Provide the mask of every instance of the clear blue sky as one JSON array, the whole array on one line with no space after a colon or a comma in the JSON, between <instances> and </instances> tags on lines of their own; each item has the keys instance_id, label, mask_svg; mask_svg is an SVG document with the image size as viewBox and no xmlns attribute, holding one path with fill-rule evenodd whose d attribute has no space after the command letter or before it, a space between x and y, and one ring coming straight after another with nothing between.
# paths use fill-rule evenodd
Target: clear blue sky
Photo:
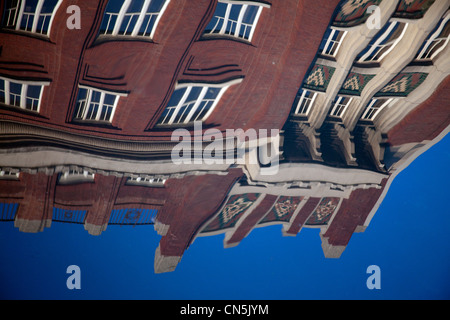
<instances>
[{"instance_id":1,"label":"clear blue sky","mask_svg":"<svg viewBox=\"0 0 450 320\"><path fill-rule=\"evenodd\" d=\"M235 248L223 249L223 235L197 239L186 252L175 272L157 275L153 273L154 252L158 244L159 238L152 226L132 227L111 226L99 237L90 236L82 226L56 223L39 235L19 233L12 223L0 223L0 298L6 299L271 299L450 299L450 293L450 211L448 207L449 189L450 136L422 155L396 178L379 210L364 233L354 234L340 260L330 260L323 257L318 230L305 229L296 237L281 237L281 226L256 229ZM81 290L68 290L66 286L66 268L73 263L81 268ZM381 290L368 290L366 268L371 265L378 265L381 269Z\"/></svg>"}]
</instances>

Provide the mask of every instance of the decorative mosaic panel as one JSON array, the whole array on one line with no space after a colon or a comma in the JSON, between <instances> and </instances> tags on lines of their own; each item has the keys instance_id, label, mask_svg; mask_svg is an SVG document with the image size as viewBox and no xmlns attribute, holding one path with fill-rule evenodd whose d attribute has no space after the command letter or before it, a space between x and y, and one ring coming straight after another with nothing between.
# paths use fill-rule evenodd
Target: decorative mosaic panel
<instances>
[{"instance_id":1,"label":"decorative mosaic panel","mask_svg":"<svg viewBox=\"0 0 450 320\"><path fill-rule=\"evenodd\" d=\"M15 217L19 204L15 203L9 204L11 203L0 203L0 221L14 221Z\"/></svg>"},{"instance_id":2,"label":"decorative mosaic panel","mask_svg":"<svg viewBox=\"0 0 450 320\"><path fill-rule=\"evenodd\" d=\"M343 94L360 96L362 91L367 84L375 75L370 75L360 74L352 72L350 72L345 81L339 93L339 94Z\"/></svg>"},{"instance_id":3,"label":"decorative mosaic panel","mask_svg":"<svg viewBox=\"0 0 450 320\"><path fill-rule=\"evenodd\" d=\"M419 19L423 17L427 11L436 0L401 0L394 14L394 17L406 18L409 19Z\"/></svg>"},{"instance_id":4,"label":"decorative mosaic panel","mask_svg":"<svg viewBox=\"0 0 450 320\"><path fill-rule=\"evenodd\" d=\"M109 220L109 224L114 225L138 225L153 224L157 214L157 209L139 209L131 208L129 209L118 209L112 210L111 215Z\"/></svg>"},{"instance_id":5,"label":"decorative mosaic panel","mask_svg":"<svg viewBox=\"0 0 450 320\"><path fill-rule=\"evenodd\" d=\"M62 209L54 207L53 210L52 220L56 222L78 223L80 224L85 222L84 221L86 216L86 210L70 210Z\"/></svg>"},{"instance_id":6,"label":"decorative mosaic panel","mask_svg":"<svg viewBox=\"0 0 450 320\"><path fill-rule=\"evenodd\" d=\"M364 23L370 15L367 10L370 6L375 5L379 5L382 0L347 0L342 3L338 12L334 20L333 25L339 27L350 27L358 25Z\"/></svg>"},{"instance_id":7,"label":"decorative mosaic panel","mask_svg":"<svg viewBox=\"0 0 450 320\"><path fill-rule=\"evenodd\" d=\"M280 196L270 211L266 215L259 223L260 224L277 221L285 222L289 222L294 212L297 208L303 197Z\"/></svg>"},{"instance_id":8,"label":"decorative mosaic panel","mask_svg":"<svg viewBox=\"0 0 450 320\"><path fill-rule=\"evenodd\" d=\"M303 88L312 90L317 91L325 92L333 75L335 71L335 68L323 65L316 64L313 68L308 77L303 85Z\"/></svg>"},{"instance_id":9,"label":"decorative mosaic panel","mask_svg":"<svg viewBox=\"0 0 450 320\"><path fill-rule=\"evenodd\" d=\"M243 194L241 195L235 195L231 196L222 210L219 214L202 232L209 232L214 231L221 230L234 227L237 222L240 218L253 204L258 198L260 194Z\"/></svg>"},{"instance_id":10,"label":"decorative mosaic panel","mask_svg":"<svg viewBox=\"0 0 450 320\"><path fill-rule=\"evenodd\" d=\"M400 73L388 84L375 95L377 97L382 97L397 96L406 97L419 86L421 85L428 75L427 73Z\"/></svg>"},{"instance_id":11,"label":"decorative mosaic panel","mask_svg":"<svg viewBox=\"0 0 450 320\"><path fill-rule=\"evenodd\" d=\"M311 215L305 225L327 225L332 216L336 209L340 201L340 198L322 198L319 204Z\"/></svg>"}]
</instances>

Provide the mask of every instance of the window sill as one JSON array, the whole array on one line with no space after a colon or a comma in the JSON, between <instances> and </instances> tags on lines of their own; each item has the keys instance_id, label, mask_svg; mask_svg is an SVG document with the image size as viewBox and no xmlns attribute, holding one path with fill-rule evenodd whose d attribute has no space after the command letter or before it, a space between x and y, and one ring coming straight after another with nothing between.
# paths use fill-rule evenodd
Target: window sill
<instances>
[{"instance_id":1,"label":"window sill","mask_svg":"<svg viewBox=\"0 0 450 320\"><path fill-rule=\"evenodd\" d=\"M89 120L85 120L73 119L71 123L76 125L90 127L106 128L107 129L121 130L121 129L115 126L110 122L102 121Z\"/></svg>"},{"instance_id":2,"label":"window sill","mask_svg":"<svg viewBox=\"0 0 450 320\"><path fill-rule=\"evenodd\" d=\"M188 123L167 124L156 124L152 129L146 130L149 131L159 131L163 132L172 131L178 129L194 130L195 126L195 122L190 122ZM219 126L219 124L206 124L202 121L202 129L205 129L214 128Z\"/></svg>"},{"instance_id":3,"label":"window sill","mask_svg":"<svg viewBox=\"0 0 450 320\"><path fill-rule=\"evenodd\" d=\"M30 32L30 31L19 30L11 29L4 27L3 26L0 30L1 33L13 34L23 36L40 40L51 43L53 43L48 36L43 34Z\"/></svg>"},{"instance_id":4,"label":"window sill","mask_svg":"<svg viewBox=\"0 0 450 320\"><path fill-rule=\"evenodd\" d=\"M101 34L103 35L98 35L91 47L97 46L105 43L116 42L137 42L150 43L154 43L153 39L148 36L141 36L121 35L117 35Z\"/></svg>"},{"instance_id":5,"label":"window sill","mask_svg":"<svg viewBox=\"0 0 450 320\"><path fill-rule=\"evenodd\" d=\"M255 47L251 42L245 39L229 35L219 34L203 34L198 41L202 41L221 40L230 40L235 42L240 43L253 47Z\"/></svg>"}]
</instances>

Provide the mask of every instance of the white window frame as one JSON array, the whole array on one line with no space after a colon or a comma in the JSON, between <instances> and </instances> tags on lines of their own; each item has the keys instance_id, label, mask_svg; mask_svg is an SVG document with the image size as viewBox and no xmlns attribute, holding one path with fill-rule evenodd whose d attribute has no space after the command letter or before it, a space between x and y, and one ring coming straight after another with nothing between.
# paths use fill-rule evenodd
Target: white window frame
<instances>
[{"instance_id":1,"label":"white window frame","mask_svg":"<svg viewBox=\"0 0 450 320\"><path fill-rule=\"evenodd\" d=\"M338 96L336 100L334 101L336 101L333 106L330 113L331 116L342 117L345 113L348 107L351 103L353 99L353 97L350 97ZM341 103L342 101L346 99L347 97L348 99L347 103Z\"/></svg>"},{"instance_id":2,"label":"white window frame","mask_svg":"<svg viewBox=\"0 0 450 320\"><path fill-rule=\"evenodd\" d=\"M147 186L156 187L160 187L164 186L164 185L167 180L166 178L157 178L153 176L147 176L143 175L145 176L133 176L129 178L126 182L127 185Z\"/></svg>"},{"instance_id":3,"label":"white window frame","mask_svg":"<svg viewBox=\"0 0 450 320\"><path fill-rule=\"evenodd\" d=\"M392 31L400 22L394 20L387 23L390 23L390 25L382 35L372 44L370 48L357 62L374 62L372 61L378 62L382 61L386 55L387 55L394 49L404 36L409 25L406 23L399 37L388 42L384 44L380 44L391 34ZM390 48L380 56L381 57L376 58L381 50L386 47ZM372 54L377 50L377 54ZM372 55L374 56L371 58Z\"/></svg>"},{"instance_id":4,"label":"white window frame","mask_svg":"<svg viewBox=\"0 0 450 320\"><path fill-rule=\"evenodd\" d=\"M133 1L131 0L124 0L124 2L119 12L120 13L109 12L105 12L102 19L106 19L109 15L107 27L105 31L102 35L122 36L126 36L137 37L137 36L153 38L158 24L168 5L171 0L166 0L161 8L160 12L156 13L148 13L147 11L152 1L156 0L144 0L144 3L140 13L127 13L128 9ZM127 16L135 16L138 15L138 19L130 36L126 34L130 26L131 18L125 30L125 34L119 33L124 19ZM152 29L148 34L147 30L149 26L148 23L143 35L139 35L138 33L142 26L144 20L147 15L153 16L154 15L158 16L157 17ZM108 31L112 16L117 16L112 33L108 33ZM149 23L151 20L150 16Z\"/></svg>"},{"instance_id":5,"label":"white window frame","mask_svg":"<svg viewBox=\"0 0 450 320\"><path fill-rule=\"evenodd\" d=\"M82 182L93 182L95 178L95 174L91 173L86 170L82 169L70 169L70 170L63 173L61 175L59 178L59 183L62 184L68 184Z\"/></svg>"},{"instance_id":6,"label":"white window frame","mask_svg":"<svg viewBox=\"0 0 450 320\"><path fill-rule=\"evenodd\" d=\"M82 85L78 85L79 89L83 89L87 90L86 97L85 99L79 100L76 101L76 111L75 120L87 121L106 122L111 123L114 117L120 97L126 97L127 94L108 91L96 88L94 88ZM104 99L106 94L115 96L115 100L112 106L112 111L109 119L107 120L100 119L101 114L104 107L109 107L110 105L104 104ZM94 91L100 93L100 100L98 103L98 109L95 118L87 118L88 114L89 106L92 102L92 95ZM82 102L84 106L81 111L81 106ZM78 100L78 94L77 97Z\"/></svg>"},{"instance_id":7,"label":"white window frame","mask_svg":"<svg viewBox=\"0 0 450 320\"><path fill-rule=\"evenodd\" d=\"M43 35L50 36L51 27L54 19L55 14L62 2L62 0L58 1L53 10L52 13L41 13L42 8L45 0L38 0L38 2L34 12L24 12L26 0L18 0L18 5L15 7L6 9L7 20L6 21L6 27L14 27L15 30L20 30L29 32L36 33ZM45 19L50 18L48 29L45 33L43 29L38 30L38 23L41 17L43 17L44 21L42 24L42 28L45 24ZM21 29L22 20L27 19L27 28L28 26L28 20L33 15L33 22L31 26L31 30Z\"/></svg>"},{"instance_id":8,"label":"white window frame","mask_svg":"<svg viewBox=\"0 0 450 320\"><path fill-rule=\"evenodd\" d=\"M40 111L41 104L44 87L49 85L49 82L38 82L18 80L14 80L2 77L0 77L0 81L4 81L4 88L5 100L4 104L10 106L30 111L39 113ZM20 95L13 94L20 99L19 106L15 105L16 104L11 104L10 95L11 95L10 88L10 83L21 85L21 91ZM36 86L40 86L40 94L38 99L30 97L27 97L28 85ZM37 100L37 110L28 109L26 105L27 99L32 99L33 101Z\"/></svg>"},{"instance_id":9,"label":"white window frame","mask_svg":"<svg viewBox=\"0 0 450 320\"><path fill-rule=\"evenodd\" d=\"M450 10L445 16L441 22L439 28L426 40L425 45L418 55L416 60L432 60L446 47L450 40L450 34L445 37L438 38L439 34L440 35L447 23L450 19ZM445 42L440 48L433 53L434 48L442 42Z\"/></svg>"},{"instance_id":10,"label":"white window frame","mask_svg":"<svg viewBox=\"0 0 450 320\"><path fill-rule=\"evenodd\" d=\"M381 106L375 106L375 103L381 99L373 98L372 99L366 109L362 117L363 120L374 120L382 110L388 106L391 106L394 102L395 104L396 99L392 98L387 99Z\"/></svg>"},{"instance_id":11,"label":"white window frame","mask_svg":"<svg viewBox=\"0 0 450 320\"><path fill-rule=\"evenodd\" d=\"M0 180L18 180L20 176L20 171L16 169L12 169L0 168Z\"/></svg>"},{"instance_id":12,"label":"white window frame","mask_svg":"<svg viewBox=\"0 0 450 320\"><path fill-rule=\"evenodd\" d=\"M331 56L336 57L337 54L341 46L343 41L347 35L348 31L344 31L332 28L330 28L331 31L329 36L326 41L324 48L321 53L323 55ZM338 34L338 40L333 40L334 37L337 32ZM339 33L343 33L342 34L339 39Z\"/></svg>"},{"instance_id":13,"label":"white window frame","mask_svg":"<svg viewBox=\"0 0 450 320\"><path fill-rule=\"evenodd\" d=\"M312 108L317 97L318 93L313 91L305 90L307 89L302 89L302 94L296 106L295 113L297 115L303 115L307 116ZM312 94L312 97L306 95L311 94Z\"/></svg>"},{"instance_id":14,"label":"white window frame","mask_svg":"<svg viewBox=\"0 0 450 320\"><path fill-rule=\"evenodd\" d=\"M264 7L270 8L270 6L264 3L245 1L219 0L220 4L221 3L227 4L226 12L224 17L214 15L213 19L217 17L217 22L213 29L205 34L208 35L227 35L246 40L250 42L252 41L253 35L259 20L261 14ZM249 5L255 6L259 7L254 20L252 24L248 24L243 22L243 18L246 11ZM233 5L242 5L237 21L230 19L230 13ZM234 33L235 34L227 33L227 27L229 22L237 24ZM246 30L249 26L251 28L248 39L245 38ZM220 31L216 32L216 28L219 24L220 21L223 21ZM238 36L242 28L244 28L244 37Z\"/></svg>"},{"instance_id":15,"label":"white window frame","mask_svg":"<svg viewBox=\"0 0 450 320\"><path fill-rule=\"evenodd\" d=\"M180 89L187 88L180 100L176 106L167 106L164 110L169 110L164 118L161 117L158 122L159 126L160 125L186 124L195 121L205 121L210 115L214 110L223 95L228 88L232 85L242 82L242 79L237 79L232 81L220 84L200 83L187 83L179 84L175 87L175 91ZM192 108L189 112L184 121L180 122L174 122L179 113L181 109L185 106L186 100L188 98L191 91L195 87L203 87L199 95ZM192 119L194 115L199 108L205 97L207 93L210 88L220 88L220 90L216 97L213 101L207 113L201 118ZM170 109L175 109L171 116L170 114ZM202 113L201 111L199 115Z\"/></svg>"}]
</instances>

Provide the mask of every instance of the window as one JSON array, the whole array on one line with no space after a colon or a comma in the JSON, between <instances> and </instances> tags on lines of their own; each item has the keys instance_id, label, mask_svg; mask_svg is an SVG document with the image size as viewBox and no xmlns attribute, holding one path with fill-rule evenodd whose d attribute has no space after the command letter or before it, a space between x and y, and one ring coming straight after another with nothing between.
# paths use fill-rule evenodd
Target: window
<instances>
[{"instance_id":1,"label":"window","mask_svg":"<svg viewBox=\"0 0 450 320\"><path fill-rule=\"evenodd\" d=\"M342 42L347 34L347 31L342 31L330 28L329 28L325 34L324 39L323 39L319 49L321 54L335 57L337 54L342 43Z\"/></svg>"},{"instance_id":2,"label":"window","mask_svg":"<svg viewBox=\"0 0 450 320\"><path fill-rule=\"evenodd\" d=\"M128 179L126 183L128 185L148 186L155 187L163 187L166 181L167 180L163 178L159 178L148 176L133 176Z\"/></svg>"},{"instance_id":3,"label":"window","mask_svg":"<svg viewBox=\"0 0 450 320\"><path fill-rule=\"evenodd\" d=\"M43 89L44 84L30 82L11 80L4 78L0 78L0 103L7 105L16 107L32 111L39 112L40 109L40 105Z\"/></svg>"},{"instance_id":4,"label":"window","mask_svg":"<svg viewBox=\"0 0 450 320\"><path fill-rule=\"evenodd\" d=\"M368 105L362 117L362 119L367 120L374 120L381 110L382 110L386 107L392 105L393 101L394 103L396 101L392 98L388 99L379 99L373 98Z\"/></svg>"},{"instance_id":5,"label":"window","mask_svg":"<svg viewBox=\"0 0 450 320\"><path fill-rule=\"evenodd\" d=\"M312 107L317 96L317 93L302 89L298 95L294 103L295 107L296 105L295 114L300 115L307 115Z\"/></svg>"},{"instance_id":6,"label":"window","mask_svg":"<svg viewBox=\"0 0 450 320\"><path fill-rule=\"evenodd\" d=\"M86 182L93 182L94 180L95 175L94 174L82 169L69 169L71 170L65 172L60 175L59 179L59 183L62 184L74 184Z\"/></svg>"},{"instance_id":7,"label":"window","mask_svg":"<svg viewBox=\"0 0 450 320\"><path fill-rule=\"evenodd\" d=\"M112 122L113 117L118 103L119 97L121 94L108 92L101 90L80 86L77 101L77 105L75 117L75 120Z\"/></svg>"},{"instance_id":8,"label":"window","mask_svg":"<svg viewBox=\"0 0 450 320\"><path fill-rule=\"evenodd\" d=\"M330 114L331 116L342 117L344 114L347 108L350 104L352 102L353 98L349 97L337 96L334 102L333 108L331 110Z\"/></svg>"},{"instance_id":9,"label":"window","mask_svg":"<svg viewBox=\"0 0 450 320\"><path fill-rule=\"evenodd\" d=\"M20 171L16 169L12 169L0 168L0 180L18 180L20 175Z\"/></svg>"},{"instance_id":10,"label":"window","mask_svg":"<svg viewBox=\"0 0 450 320\"><path fill-rule=\"evenodd\" d=\"M221 97L230 85L240 82L243 79L238 79L238 80L224 84L215 85L209 84L202 85L200 84L186 84L180 85L176 88L171 97L168 104L158 122L158 124L184 124L196 121L205 121L214 109Z\"/></svg>"},{"instance_id":11,"label":"window","mask_svg":"<svg viewBox=\"0 0 450 320\"><path fill-rule=\"evenodd\" d=\"M7 0L4 13L3 26L8 28L36 33L49 36L52 22L54 17L54 14L63 0Z\"/></svg>"},{"instance_id":12,"label":"window","mask_svg":"<svg viewBox=\"0 0 450 320\"><path fill-rule=\"evenodd\" d=\"M165 10L170 0L109 0L100 29L100 34L132 36L132 37L139 36L152 38L153 36L159 21Z\"/></svg>"},{"instance_id":13,"label":"window","mask_svg":"<svg viewBox=\"0 0 450 320\"><path fill-rule=\"evenodd\" d=\"M387 54L393 50L398 43L403 37L407 29L408 24L395 21L391 21L385 25L383 29L379 32L371 42L367 48L358 55L357 60L359 62L378 62L382 60Z\"/></svg>"},{"instance_id":14,"label":"window","mask_svg":"<svg viewBox=\"0 0 450 320\"><path fill-rule=\"evenodd\" d=\"M431 60L437 56L447 45L450 39L450 12L448 12L444 18L440 22L435 30L431 32L429 37L424 43L419 51L419 53L416 58L416 60Z\"/></svg>"},{"instance_id":15,"label":"window","mask_svg":"<svg viewBox=\"0 0 450 320\"><path fill-rule=\"evenodd\" d=\"M268 5L262 3L248 4L248 1L219 0L213 17L205 30L205 35L212 35L216 34L221 35L226 35L244 39L250 41L252 38L263 7Z\"/></svg>"}]
</instances>

